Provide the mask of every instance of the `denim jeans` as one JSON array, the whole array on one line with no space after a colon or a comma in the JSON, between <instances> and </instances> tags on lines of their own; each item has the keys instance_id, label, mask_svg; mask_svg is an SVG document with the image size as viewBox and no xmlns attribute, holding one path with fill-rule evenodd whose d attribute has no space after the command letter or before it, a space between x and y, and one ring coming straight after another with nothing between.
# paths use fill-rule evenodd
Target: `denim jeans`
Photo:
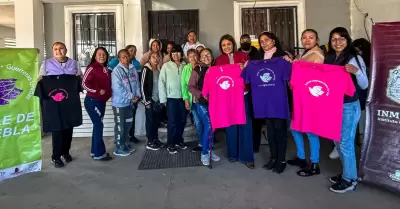
<instances>
[{"instance_id":1,"label":"denim jeans","mask_svg":"<svg viewBox=\"0 0 400 209\"><path fill-rule=\"evenodd\" d=\"M103 129L104 127L103 122L103 118L105 113L106 103L101 101L96 100L88 96L85 97L84 104L85 108L93 124L92 139L91 152L94 156L92 157L95 159L100 159L104 157L106 157L106 152L105 145L103 139Z\"/></svg>"},{"instance_id":2,"label":"denim jeans","mask_svg":"<svg viewBox=\"0 0 400 209\"><path fill-rule=\"evenodd\" d=\"M114 120L115 124L114 128L115 136L115 140L116 150L127 150L127 145L129 142L129 133L132 126L134 111L136 111L136 109L132 108L135 106L129 106L125 107L120 107L122 108L112 107L112 108L114 115Z\"/></svg>"},{"instance_id":3,"label":"denim jeans","mask_svg":"<svg viewBox=\"0 0 400 209\"><path fill-rule=\"evenodd\" d=\"M235 161L238 160L244 163L254 163L253 141L252 130L252 118L251 111L250 107L251 103L249 95L244 95L245 104L246 120L246 124L242 125L233 125L227 128L226 129L226 139L228 154L228 158Z\"/></svg>"},{"instance_id":4,"label":"denim jeans","mask_svg":"<svg viewBox=\"0 0 400 209\"><path fill-rule=\"evenodd\" d=\"M194 106L196 106L198 114L201 120L200 122L203 129L203 133L201 133L202 137L201 142L202 140L202 153L203 155L208 154L209 149L210 147L210 143L213 144L213 140L214 138L213 133L211 128L211 124L208 110L208 106L199 104L194 104Z\"/></svg>"},{"instance_id":5,"label":"denim jeans","mask_svg":"<svg viewBox=\"0 0 400 209\"><path fill-rule=\"evenodd\" d=\"M203 135L204 131L204 126L202 121L203 121L199 113L198 107L196 107L200 105L193 103L191 107L191 112L193 116L193 120L194 120L197 131L198 141L198 145L201 146L202 144ZM207 108L208 110L208 107ZM207 113L208 115L208 112Z\"/></svg>"},{"instance_id":6,"label":"denim jeans","mask_svg":"<svg viewBox=\"0 0 400 209\"><path fill-rule=\"evenodd\" d=\"M359 121L361 114L361 110L359 100L351 103L345 103L343 107L343 113L342 124L341 137L340 142L335 142L338 150L343 167L343 178L348 181L355 180L357 179L357 170L355 150L355 136L357 129L357 125Z\"/></svg>"},{"instance_id":7,"label":"denim jeans","mask_svg":"<svg viewBox=\"0 0 400 209\"><path fill-rule=\"evenodd\" d=\"M309 133L305 133L307 134L310 145L310 159L312 163L318 163L319 161L319 155L320 145L318 136L314 135L316 134ZM301 159L305 159L305 153L303 137L303 133L293 130L291 130L292 135L296 145L297 151L297 157Z\"/></svg>"}]
</instances>

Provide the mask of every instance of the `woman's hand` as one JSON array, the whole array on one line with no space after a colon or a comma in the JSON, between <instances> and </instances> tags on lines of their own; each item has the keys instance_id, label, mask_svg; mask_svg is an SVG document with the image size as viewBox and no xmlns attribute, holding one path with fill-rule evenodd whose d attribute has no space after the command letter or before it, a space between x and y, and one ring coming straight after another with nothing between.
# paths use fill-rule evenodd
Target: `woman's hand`
<instances>
[{"instance_id":1,"label":"woman's hand","mask_svg":"<svg viewBox=\"0 0 400 209\"><path fill-rule=\"evenodd\" d=\"M190 105L188 100L184 100L185 104L185 108L188 110L190 110Z\"/></svg>"},{"instance_id":2,"label":"woman's hand","mask_svg":"<svg viewBox=\"0 0 400 209\"><path fill-rule=\"evenodd\" d=\"M347 64L344 66L347 72L354 74L358 71L358 67L357 69L354 65L350 64Z\"/></svg>"},{"instance_id":3,"label":"woman's hand","mask_svg":"<svg viewBox=\"0 0 400 209\"><path fill-rule=\"evenodd\" d=\"M147 108L145 109L150 109L151 108L151 104L149 104L145 106Z\"/></svg>"},{"instance_id":4,"label":"woman's hand","mask_svg":"<svg viewBox=\"0 0 400 209\"><path fill-rule=\"evenodd\" d=\"M43 78L43 76L41 75L39 75L37 81L38 82L42 80Z\"/></svg>"},{"instance_id":5,"label":"woman's hand","mask_svg":"<svg viewBox=\"0 0 400 209\"><path fill-rule=\"evenodd\" d=\"M132 102L136 104L138 101L138 97L134 97L132 100Z\"/></svg>"},{"instance_id":6,"label":"woman's hand","mask_svg":"<svg viewBox=\"0 0 400 209\"><path fill-rule=\"evenodd\" d=\"M100 95L104 95L105 94L105 90L101 89L100 91Z\"/></svg>"},{"instance_id":7,"label":"woman's hand","mask_svg":"<svg viewBox=\"0 0 400 209\"><path fill-rule=\"evenodd\" d=\"M283 58L287 61L291 63L293 62L293 59L287 55L283 56Z\"/></svg>"}]
</instances>

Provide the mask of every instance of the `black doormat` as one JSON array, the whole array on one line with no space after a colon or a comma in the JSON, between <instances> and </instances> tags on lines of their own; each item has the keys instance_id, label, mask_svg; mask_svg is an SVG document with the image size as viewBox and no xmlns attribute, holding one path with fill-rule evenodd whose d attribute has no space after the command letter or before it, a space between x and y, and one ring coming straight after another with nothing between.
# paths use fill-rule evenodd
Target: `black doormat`
<instances>
[{"instance_id":1,"label":"black doormat","mask_svg":"<svg viewBox=\"0 0 400 209\"><path fill-rule=\"evenodd\" d=\"M167 169L170 168L193 167L198 166L202 166L202 163L200 159L201 152L192 152L192 148L194 148L197 144L197 142L187 144L188 148L184 150L178 149L178 153L172 155L168 152L166 148L163 148L157 151L149 150L145 150L142 160L137 170Z\"/></svg>"}]
</instances>

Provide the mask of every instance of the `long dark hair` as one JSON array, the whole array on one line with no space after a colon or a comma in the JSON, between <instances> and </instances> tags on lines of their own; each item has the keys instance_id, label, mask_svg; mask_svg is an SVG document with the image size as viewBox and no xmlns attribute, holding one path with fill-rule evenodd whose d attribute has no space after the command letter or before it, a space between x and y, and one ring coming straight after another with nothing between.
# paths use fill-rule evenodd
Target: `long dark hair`
<instances>
[{"instance_id":1,"label":"long dark hair","mask_svg":"<svg viewBox=\"0 0 400 209\"><path fill-rule=\"evenodd\" d=\"M265 53L261 46L260 40L261 36L267 36L267 37L275 42L276 51L273 55L273 57L279 57L287 55L287 54L283 49L278 38L274 33L265 31L258 35L258 40L260 47L260 51L259 49L260 54L260 58L263 59L264 59L264 55Z\"/></svg>"},{"instance_id":2,"label":"long dark hair","mask_svg":"<svg viewBox=\"0 0 400 209\"><path fill-rule=\"evenodd\" d=\"M232 35L228 34L223 35L220 39L219 43L219 47L221 54L224 54L224 52L223 52L221 44L222 44L222 41L227 40L231 42L233 47L232 46L233 50L232 53L235 53L237 50L237 44L235 40Z\"/></svg>"},{"instance_id":3,"label":"long dark hair","mask_svg":"<svg viewBox=\"0 0 400 209\"><path fill-rule=\"evenodd\" d=\"M106 55L106 60L104 64L103 62L103 66L105 67L109 66L108 65L109 54L106 48L102 47L97 47L99 48L96 48L92 56L90 64L94 64L92 63L96 62L96 55L99 50L103 50Z\"/></svg>"},{"instance_id":4,"label":"long dark hair","mask_svg":"<svg viewBox=\"0 0 400 209\"><path fill-rule=\"evenodd\" d=\"M361 38L353 41L353 46L358 48L362 53L361 56L363 59L365 63L368 68L370 67L371 47L371 43L367 40L363 38Z\"/></svg>"}]
</instances>

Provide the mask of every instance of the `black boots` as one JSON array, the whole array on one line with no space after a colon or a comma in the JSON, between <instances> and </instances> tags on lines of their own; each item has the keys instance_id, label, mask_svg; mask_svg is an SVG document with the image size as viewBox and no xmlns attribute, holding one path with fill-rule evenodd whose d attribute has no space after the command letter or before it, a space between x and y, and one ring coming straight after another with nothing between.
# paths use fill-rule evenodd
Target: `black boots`
<instances>
[{"instance_id":1,"label":"black boots","mask_svg":"<svg viewBox=\"0 0 400 209\"><path fill-rule=\"evenodd\" d=\"M297 175L304 177L307 177L320 174L320 169L318 163L312 163L309 168L303 169L297 172Z\"/></svg>"}]
</instances>

